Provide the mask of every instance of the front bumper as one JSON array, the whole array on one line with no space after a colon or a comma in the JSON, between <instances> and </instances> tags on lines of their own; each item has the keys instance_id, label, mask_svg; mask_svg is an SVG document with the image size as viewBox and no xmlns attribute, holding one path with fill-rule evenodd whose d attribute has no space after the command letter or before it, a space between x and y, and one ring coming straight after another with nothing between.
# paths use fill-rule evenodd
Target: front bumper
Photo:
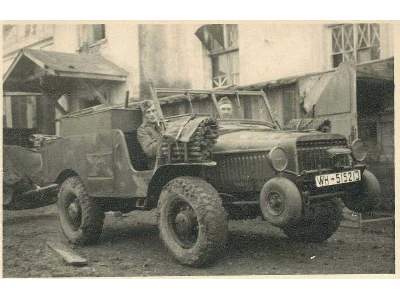
<instances>
[{"instance_id":1,"label":"front bumper","mask_svg":"<svg viewBox=\"0 0 400 300\"><path fill-rule=\"evenodd\" d=\"M295 183L303 197L303 201L306 206L318 201L322 201L336 197L342 197L348 194L355 193L360 190L361 186L361 181L349 183L345 183L341 184L323 187L317 187L315 181L315 176L320 175L353 170L360 170L362 175L367 166L360 164L356 165L347 167L343 167L339 169L322 169L316 170L304 171L299 175L292 173L286 175Z\"/></svg>"}]
</instances>

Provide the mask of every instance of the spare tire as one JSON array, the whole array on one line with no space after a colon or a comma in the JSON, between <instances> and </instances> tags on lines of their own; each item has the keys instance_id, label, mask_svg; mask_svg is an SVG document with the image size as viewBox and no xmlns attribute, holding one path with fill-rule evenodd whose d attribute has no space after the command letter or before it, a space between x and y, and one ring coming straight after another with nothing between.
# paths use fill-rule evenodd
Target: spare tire
<instances>
[{"instance_id":1,"label":"spare tire","mask_svg":"<svg viewBox=\"0 0 400 300\"><path fill-rule=\"evenodd\" d=\"M287 178L281 177L277 177L269 180L263 187L260 193L260 206L262 214L265 220L278 227L284 227L297 222L302 218L302 198L300 192L295 184Z\"/></svg>"}]
</instances>

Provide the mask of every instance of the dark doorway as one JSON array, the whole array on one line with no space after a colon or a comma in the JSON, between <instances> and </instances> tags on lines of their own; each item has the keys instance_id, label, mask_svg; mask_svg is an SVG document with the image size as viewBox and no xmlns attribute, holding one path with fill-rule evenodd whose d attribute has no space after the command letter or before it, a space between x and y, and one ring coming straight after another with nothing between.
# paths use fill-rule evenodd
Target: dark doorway
<instances>
[{"instance_id":1,"label":"dark doorway","mask_svg":"<svg viewBox=\"0 0 400 300\"><path fill-rule=\"evenodd\" d=\"M381 208L391 210L394 208L394 85L393 81L380 79L362 78L357 78L357 104L359 137L367 144L369 151L367 162L369 168L377 177L381 184L384 201Z\"/></svg>"}]
</instances>

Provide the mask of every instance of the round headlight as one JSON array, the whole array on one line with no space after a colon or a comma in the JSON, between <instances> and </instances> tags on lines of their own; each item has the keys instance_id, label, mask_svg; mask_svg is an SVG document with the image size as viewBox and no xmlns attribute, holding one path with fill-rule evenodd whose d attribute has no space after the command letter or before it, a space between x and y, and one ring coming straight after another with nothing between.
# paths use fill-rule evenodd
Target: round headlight
<instances>
[{"instance_id":1,"label":"round headlight","mask_svg":"<svg viewBox=\"0 0 400 300\"><path fill-rule=\"evenodd\" d=\"M285 152L282 148L278 147L275 147L270 151L269 156L272 166L276 171L280 172L286 169L288 162L287 156Z\"/></svg>"},{"instance_id":2,"label":"round headlight","mask_svg":"<svg viewBox=\"0 0 400 300\"><path fill-rule=\"evenodd\" d=\"M366 145L359 139L354 140L351 145L352 155L354 158L356 160L360 162L365 160L367 156L368 152Z\"/></svg>"}]
</instances>

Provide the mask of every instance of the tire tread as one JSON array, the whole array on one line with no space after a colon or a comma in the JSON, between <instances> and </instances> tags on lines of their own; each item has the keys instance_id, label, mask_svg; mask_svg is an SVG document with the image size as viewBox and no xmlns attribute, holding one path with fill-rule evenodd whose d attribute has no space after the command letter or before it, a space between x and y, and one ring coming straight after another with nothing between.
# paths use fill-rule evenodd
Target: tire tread
<instances>
[{"instance_id":1,"label":"tire tread","mask_svg":"<svg viewBox=\"0 0 400 300\"><path fill-rule=\"evenodd\" d=\"M82 208L82 219L81 226L79 230L79 233L71 237L65 229L65 227L69 225L64 222L60 216L61 230L66 237L72 244L83 245L92 244L98 241L102 231L105 216L103 211L99 205L95 201L95 200L88 195L81 179L77 176L70 176L61 185L60 190L58 195L59 199L59 205L62 205L62 198L64 194L70 192L71 190L75 192L77 199L78 197Z\"/></svg>"},{"instance_id":2,"label":"tire tread","mask_svg":"<svg viewBox=\"0 0 400 300\"><path fill-rule=\"evenodd\" d=\"M218 193L211 185L200 178L187 176L182 177L178 177L172 180L164 187L160 197L159 207L161 211L164 204L165 205L171 195L178 194L188 201L195 211L198 218L199 225L204 227L206 240L201 242L199 247L194 246L195 251L190 251L186 249L179 249L172 240L172 238L166 233L164 221L160 216L159 228L161 238L166 246L173 254L177 260L184 264L194 266L200 266L210 262L216 257L225 244L228 230L227 221L227 216Z\"/></svg>"}]
</instances>

